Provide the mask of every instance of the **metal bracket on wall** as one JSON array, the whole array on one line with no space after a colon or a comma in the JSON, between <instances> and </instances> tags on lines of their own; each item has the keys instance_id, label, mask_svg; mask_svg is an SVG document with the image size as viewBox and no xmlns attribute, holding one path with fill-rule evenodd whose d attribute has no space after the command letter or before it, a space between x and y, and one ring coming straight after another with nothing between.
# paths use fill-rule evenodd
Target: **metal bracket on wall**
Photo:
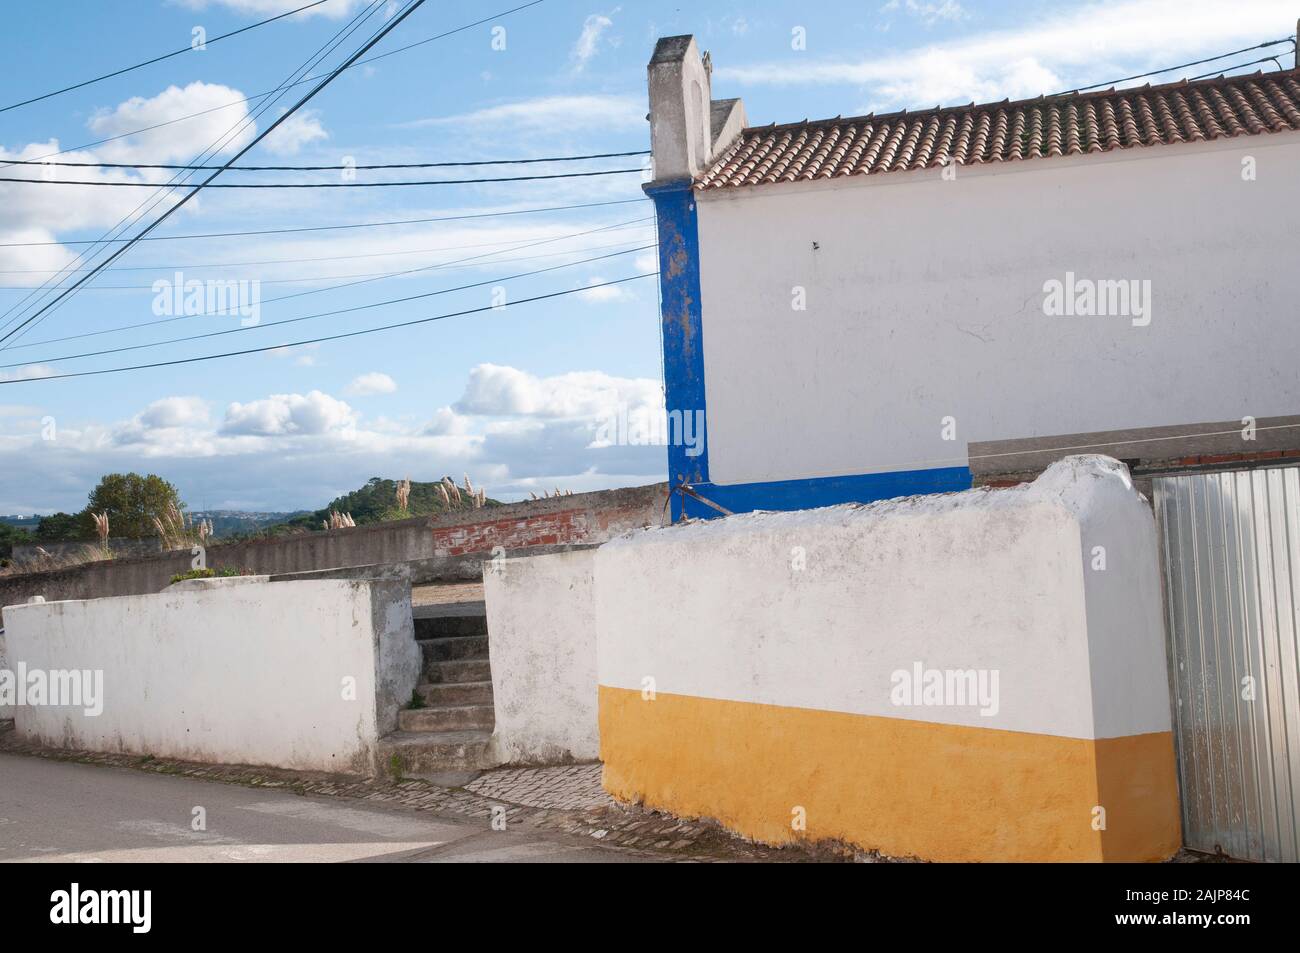
<instances>
[{"instance_id":1,"label":"metal bracket on wall","mask_svg":"<svg viewBox=\"0 0 1300 953\"><path fill-rule=\"evenodd\" d=\"M683 498L688 497L700 502L713 509L725 516L734 515L733 512L712 501L707 499L700 495L686 483L682 483L676 489ZM684 504L683 506L682 520L686 519Z\"/></svg>"}]
</instances>

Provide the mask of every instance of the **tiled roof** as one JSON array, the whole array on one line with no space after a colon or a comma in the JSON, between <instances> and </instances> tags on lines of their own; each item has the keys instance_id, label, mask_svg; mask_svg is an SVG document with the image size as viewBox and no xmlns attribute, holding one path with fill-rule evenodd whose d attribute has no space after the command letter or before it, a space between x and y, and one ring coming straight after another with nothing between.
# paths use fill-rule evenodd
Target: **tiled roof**
<instances>
[{"instance_id":1,"label":"tiled roof","mask_svg":"<svg viewBox=\"0 0 1300 953\"><path fill-rule=\"evenodd\" d=\"M1042 157L1102 152L1139 146L1201 141L1287 130L1300 130L1300 71L1289 70L1178 83L969 106L749 128L695 184L701 190L881 173L943 166L948 155L958 164L1017 161Z\"/></svg>"}]
</instances>

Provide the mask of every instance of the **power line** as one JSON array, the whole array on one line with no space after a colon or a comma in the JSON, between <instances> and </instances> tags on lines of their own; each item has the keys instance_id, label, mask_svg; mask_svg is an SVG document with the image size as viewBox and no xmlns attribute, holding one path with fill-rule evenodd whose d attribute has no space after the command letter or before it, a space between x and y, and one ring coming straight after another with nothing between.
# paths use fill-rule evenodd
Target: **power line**
<instances>
[{"instance_id":1,"label":"power line","mask_svg":"<svg viewBox=\"0 0 1300 953\"><path fill-rule=\"evenodd\" d=\"M6 351L12 351L75 340L163 325L190 319L193 315L181 315L154 320L84 332L20 344L11 345ZM497 260L483 265L516 264L544 259L569 256L586 252L601 251L626 245L625 241L582 247L566 251L516 257ZM153 285L140 285L90 289L95 291L116 290L147 290L156 292ZM271 280L261 280L262 285L294 282L317 281L321 279L317 277ZM642 250L638 248L623 249L624 251ZM347 277L367 277L367 275L355 275ZM651 244L651 248L658 246Z\"/></svg>"},{"instance_id":2,"label":"power line","mask_svg":"<svg viewBox=\"0 0 1300 953\"><path fill-rule=\"evenodd\" d=\"M1190 78L1193 80L1197 80L1211 77L1212 76L1222 75L1226 72L1266 63L1271 62L1277 65L1279 71L1284 71L1285 69L1277 59L1276 57L1266 57L1259 59L1243 63L1224 67L1220 67L1218 71L1214 71Z\"/></svg>"},{"instance_id":3,"label":"power line","mask_svg":"<svg viewBox=\"0 0 1300 953\"><path fill-rule=\"evenodd\" d=\"M192 45L109 73L16 103L0 107L0 113L41 101L112 78L155 63L192 51L196 48ZM243 33L320 5L328 0L316 0L314 2L212 38L203 40L205 46Z\"/></svg>"},{"instance_id":4,"label":"power line","mask_svg":"<svg viewBox=\"0 0 1300 953\"><path fill-rule=\"evenodd\" d=\"M464 250L476 248L495 247L514 244L518 239L500 241L411 249L400 251L362 253L350 255L322 256L282 259L266 259L225 262L164 264L122 266L114 269L114 273L134 271L179 271L201 269L247 267L337 261L392 257ZM49 274L55 269L27 269L23 270L0 270L0 275L15 274Z\"/></svg>"},{"instance_id":5,"label":"power line","mask_svg":"<svg viewBox=\"0 0 1300 953\"><path fill-rule=\"evenodd\" d=\"M304 189L327 188L379 188L409 186L428 186L491 183L582 178L617 174L640 173L645 170L639 168L560 173L526 176L384 182L270 183L218 183L203 186L210 189ZM160 183L139 182L39 179L0 177L0 182L46 185L69 185L76 186L158 188ZM225 169L216 166L217 174Z\"/></svg>"},{"instance_id":6,"label":"power line","mask_svg":"<svg viewBox=\"0 0 1300 953\"><path fill-rule=\"evenodd\" d=\"M302 297L392 278L434 270L468 262L476 261L506 252L528 249L601 232L617 230L650 221L652 217L598 227L567 235L523 243L508 248L467 257L436 265L422 266L341 283L323 288L283 295L268 300L263 303L270 303Z\"/></svg>"},{"instance_id":7,"label":"power line","mask_svg":"<svg viewBox=\"0 0 1300 953\"><path fill-rule=\"evenodd\" d=\"M599 232L617 230L650 221L650 217L596 228L561 236L516 245L510 248L489 252L441 263L374 275L344 276L357 279L317 289L289 294L268 299L261 304L268 304L364 284L385 279L444 269L496 256L505 252L520 250L563 241ZM577 253L584 249L574 249L569 253ZM265 283L279 283L274 280ZM130 327L117 330L130 330Z\"/></svg>"},{"instance_id":8,"label":"power line","mask_svg":"<svg viewBox=\"0 0 1300 953\"><path fill-rule=\"evenodd\" d=\"M493 278L449 288L319 313L310 314L263 324L249 325L158 341L53 357L38 358L9 364L0 364L1 369L100 356L152 348L237 333L274 327L413 301L534 276L568 268L614 258L655 247L652 243L638 247L513 275Z\"/></svg>"},{"instance_id":9,"label":"power line","mask_svg":"<svg viewBox=\"0 0 1300 953\"><path fill-rule=\"evenodd\" d=\"M39 161L52 157L89 148L157 129L224 109L238 106L277 91L276 90L250 95L241 100L210 108L109 137L45 154L29 161ZM528 2L461 26L390 51L356 61L345 68L364 65L461 32L539 4L545 0L531 0ZM308 76L284 86L285 90L314 81L319 76ZM16 160L0 160L0 167L10 164L16 164Z\"/></svg>"},{"instance_id":10,"label":"power line","mask_svg":"<svg viewBox=\"0 0 1300 953\"><path fill-rule=\"evenodd\" d=\"M519 305L592 291L601 288L619 285L627 282L656 276L658 272L645 273L512 301L371 328L274 345L146 364L49 375L33 378L0 380L0 385L26 383L91 376L188 364L278 350L356 337L368 334L404 328L446 319L508 308Z\"/></svg>"},{"instance_id":11,"label":"power line","mask_svg":"<svg viewBox=\"0 0 1300 953\"><path fill-rule=\"evenodd\" d=\"M531 158L407 163L333 165L294 165L234 166L226 171L264 172L269 171L357 171L526 164L549 163L650 155L650 150L629 151ZM34 160L6 160L4 164L26 166L165 170L211 170L219 167L212 165L149 164L137 163L87 162L65 162Z\"/></svg>"},{"instance_id":12,"label":"power line","mask_svg":"<svg viewBox=\"0 0 1300 953\"><path fill-rule=\"evenodd\" d=\"M423 4L426 0L411 0L407 5L344 62L319 83L225 163L227 167L251 150L336 78L345 67L355 62L368 50L379 42ZM0 337L0 344L7 340L75 291L131 248L135 241L124 244L92 271L67 288L23 321ZM151 231L186 204L224 170L219 168L171 206L134 238L138 239Z\"/></svg>"},{"instance_id":13,"label":"power line","mask_svg":"<svg viewBox=\"0 0 1300 953\"><path fill-rule=\"evenodd\" d=\"M324 46L282 80L277 89L265 94L257 107L201 152L193 161L200 162L208 156L215 156L231 137L243 131L284 94L295 78L307 74L320 63L379 10L382 0L370 0L348 23L339 28ZM143 202L104 235L100 236L101 240L118 238L170 195L171 190L189 177L190 173L175 176L156 191L152 199ZM59 279L52 279L43 285L43 290L34 291L8 309L2 317L6 317L17 309L18 313L4 323L6 327L20 318L21 311L35 295L34 307L58 289ZM64 266L64 272L83 259L88 261L108 250L108 244L93 243L90 247ZM56 310L67 297L61 296L50 303ZM146 229L133 237L138 239L147 233Z\"/></svg>"},{"instance_id":14,"label":"power line","mask_svg":"<svg viewBox=\"0 0 1300 953\"><path fill-rule=\"evenodd\" d=\"M1285 43L1296 44L1295 37L1285 37L1278 39L1264 42L1256 45L1206 58L1131 76L1120 79L1072 89L1051 95L1062 96L1110 87L1148 77L1200 65L1251 51Z\"/></svg>"},{"instance_id":15,"label":"power line","mask_svg":"<svg viewBox=\"0 0 1300 953\"><path fill-rule=\"evenodd\" d=\"M297 292L267 299L263 304L268 304L388 279L426 272L441 270L494 257L503 253L552 244L604 231L614 231L648 222L652 218L643 218L535 241L517 244L512 247L465 257L444 262L391 272L367 275L339 276L354 279L312 290ZM273 280L266 283L280 283Z\"/></svg>"},{"instance_id":16,"label":"power line","mask_svg":"<svg viewBox=\"0 0 1300 953\"><path fill-rule=\"evenodd\" d=\"M537 213L585 209L646 202L651 200L640 198L533 208L509 209L501 211L449 216L344 224L238 231L199 233L143 237L140 241L145 242L235 237L368 228L482 219ZM130 239L74 240L24 243L0 243L0 247L34 247L91 244L103 242L124 242Z\"/></svg>"},{"instance_id":17,"label":"power line","mask_svg":"<svg viewBox=\"0 0 1300 953\"><path fill-rule=\"evenodd\" d=\"M332 278L355 279L396 277L410 272L371 272L366 273L324 276L318 275L271 279L257 279L260 285L269 285L315 283ZM485 265L511 263L571 255L586 251L617 247L633 239L626 239L622 241L541 254L502 259L481 263ZM155 291L155 283L150 284L97 286L83 289L83 294L88 293L127 291ZM449 262L436 263L423 268L429 271L453 269L467 259L460 259ZM27 286L0 286L0 291L19 291L30 290ZM115 330L128 330L161 322L148 322L141 324L125 326ZM34 345L29 343L20 345L11 344L5 351L21 349ZM90 335L79 334L47 340L58 341ZM512 249L503 249L489 254L498 254ZM107 331L98 331L91 334L109 333ZM268 299L267 303L284 299Z\"/></svg>"}]
</instances>

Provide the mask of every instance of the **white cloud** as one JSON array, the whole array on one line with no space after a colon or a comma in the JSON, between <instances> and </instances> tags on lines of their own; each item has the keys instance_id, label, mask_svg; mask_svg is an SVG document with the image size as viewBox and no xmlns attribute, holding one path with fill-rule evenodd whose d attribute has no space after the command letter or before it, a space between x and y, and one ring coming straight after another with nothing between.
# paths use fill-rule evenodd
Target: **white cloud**
<instances>
[{"instance_id":1,"label":"white cloud","mask_svg":"<svg viewBox=\"0 0 1300 953\"><path fill-rule=\"evenodd\" d=\"M346 403L314 389L307 394L278 394L244 404L235 401L228 408L221 430L222 434L263 436L336 434L353 430L357 422L357 415Z\"/></svg>"},{"instance_id":2,"label":"white cloud","mask_svg":"<svg viewBox=\"0 0 1300 953\"><path fill-rule=\"evenodd\" d=\"M586 281L587 286L603 285L598 287L592 287L577 294L577 299L590 303L603 303L621 299L627 296L625 286L617 285L602 284L606 279L599 277L592 277Z\"/></svg>"},{"instance_id":3,"label":"white cloud","mask_svg":"<svg viewBox=\"0 0 1300 953\"><path fill-rule=\"evenodd\" d=\"M330 138L322 123L317 110L305 109L291 116L267 136L260 145L275 155L286 156L296 155L304 145Z\"/></svg>"},{"instance_id":4,"label":"white cloud","mask_svg":"<svg viewBox=\"0 0 1300 953\"><path fill-rule=\"evenodd\" d=\"M881 8L883 12L891 13L902 10L920 21L927 26L931 26L940 21L956 22L970 17L958 0L890 0Z\"/></svg>"},{"instance_id":5,"label":"white cloud","mask_svg":"<svg viewBox=\"0 0 1300 953\"><path fill-rule=\"evenodd\" d=\"M178 397L164 398L153 402L139 415L138 420L144 426L151 429L158 428L172 428L201 425L207 423L209 416L207 403L199 397Z\"/></svg>"},{"instance_id":6,"label":"white cloud","mask_svg":"<svg viewBox=\"0 0 1300 953\"><path fill-rule=\"evenodd\" d=\"M504 103L457 115L419 120L401 124L405 127L451 126L482 130L502 128L513 130L567 132L589 129L634 128L645 126L646 105L643 97L618 95L557 95Z\"/></svg>"},{"instance_id":7,"label":"white cloud","mask_svg":"<svg viewBox=\"0 0 1300 953\"><path fill-rule=\"evenodd\" d=\"M394 393L397 389L397 384L390 375L380 372L370 372L354 378L347 389L348 393L355 396L365 396Z\"/></svg>"},{"instance_id":8,"label":"white cloud","mask_svg":"<svg viewBox=\"0 0 1300 953\"><path fill-rule=\"evenodd\" d=\"M603 14L591 14L585 18L582 29L571 53L574 72L581 72L592 58L596 56L601 45L602 36L614 25L610 16ZM616 46L617 42L606 41ZM611 13L618 13L617 8Z\"/></svg>"},{"instance_id":9,"label":"white cloud","mask_svg":"<svg viewBox=\"0 0 1300 953\"><path fill-rule=\"evenodd\" d=\"M452 407L457 413L481 416L522 416L538 418L597 419L611 412L611 408L622 405L663 404L659 382L645 378L620 378L596 371L573 372L549 377L539 377L512 367L484 363L472 368L462 398Z\"/></svg>"},{"instance_id":10,"label":"white cloud","mask_svg":"<svg viewBox=\"0 0 1300 953\"><path fill-rule=\"evenodd\" d=\"M34 364L22 367L14 371L0 371L0 381L20 381L40 379L59 373L57 369L46 365Z\"/></svg>"},{"instance_id":11,"label":"white cloud","mask_svg":"<svg viewBox=\"0 0 1300 953\"><path fill-rule=\"evenodd\" d=\"M96 148L96 158L112 162L165 162L178 159L188 160L203 149L214 147L217 155L228 155L248 144L256 134L256 123L248 122L249 114L242 92L229 86L195 81L183 87L171 86L151 98L132 97L112 109L99 110L88 122L89 128L99 139L135 133Z\"/></svg>"},{"instance_id":12,"label":"white cloud","mask_svg":"<svg viewBox=\"0 0 1300 953\"><path fill-rule=\"evenodd\" d=\"M470 419L459 414L449 407L442 407L436 411L433 418L421 433L426 435L435 436L455 435L468 433L470 428Z\"/></svg>"},{"instance_id":13,"label":"white cloud","mask_svg":"<svg viewBox=\"0 0 1300 953\"><path fill-rule=\"evenodd\" d=\"M1028 19L1022 28L982 33L938 47L923 47L860 60L824 60L801 55L749 66L718 65L713 76L715 92L727 83L776 86L844 84L868 87L872 108L910 107L1028 97L1173 64L1182 60L1259 42L1261 38L1289 35L1294 29L1294 11L1274 0L1238 0L1228 17L1217 0L1127 0L1115 3L1095 3Z\"/></svg>"},{"instance_id":14,"label":"white cloud","mask_svg":"<svg viewBox=\"0 0 1300 953\"><path fill-rule=\"evenodd\" d=\"M205 112L184 121L138 133L92 148L60 153L63 147L58 140L30 143L12 150L0 147L0 163L9 160L38 161L46 157L63 162L164 162L193 158L249 116L241 92L228 86L198 82L182 87L171 86L154 97L132 97L114 108L97 111L87 123L96 138L118 136L194 113ZM2 284L36 286L75 259L74 252L56 243L60 232L113 226L153 200L152 193L146 189L0 183L0 270L6 272ZM164 183L174 174L165 170L128 170L87 167L25 166L10 169L25 178L50 178L94 182ZM232 136L221 151L227 153L251 140L255 130L251 125ZM166 199L153 213L166 207Z\"/></svg>"},{"instance_id":15,"label":"white cloud","mask_svg":"<svg viewBox=\"0 0 1300 953\"><path fill-rule=\"evenodd\" d=\"M437 409L429 420L367 416L326 393L278 394L229 404L223 415L211 415L206 404L196 397L172 396L153 401L133 416L117 422L89 422L60 418L57 441L41 440L39 419L18 413L0 416L0 513L76 508L102 473L127 470L156 472L177 483L185 499L205 506L262 509L316 508L377 474L436 480L441 474L468 472L494 496L505 499L527 496L529 490L556 487L580 490L651 483L663 479L663 446L627 445L601 437L611 419L663 418L660 382L586 370L544 377L501 365L480 365L470 371L461 401Z\"/></svg>"}]
</instances>

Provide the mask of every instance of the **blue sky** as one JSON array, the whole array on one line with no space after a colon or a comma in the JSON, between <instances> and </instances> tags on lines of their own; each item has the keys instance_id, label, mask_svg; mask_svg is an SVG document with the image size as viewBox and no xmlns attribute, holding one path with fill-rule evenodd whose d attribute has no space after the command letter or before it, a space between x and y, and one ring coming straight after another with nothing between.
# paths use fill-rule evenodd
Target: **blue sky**
<instances>
[{"instance_id":1,"label":"blue sky","mask_svg":"<svg viewBox=\"0 0 1300 953\"><path fill-rule=\"evenodd\" d=\"M142 243L0 354L0 402L0 514L79 509L100 473L128 470L157 472L176 483L191 508L314 508L374 475L428 479L466 473L500 499L556 486L577 491L662 480L662 448L592 446L597 421L619 407L649 411L660 402L661 367L655 279L318 346L121 374L45 382L40 375L179 358L283 342L488 305L498 278L563 264L551 273L502 283L510 300L653 271L651 212L636 172L584 178L398 189L226 190L204 192L154 233L161 236L456 216L602 202L626 204L394 227ZM1296 8L1285 0L1120 0L1095 4L958 0L871 0L853 3L723 2L599 4L548 1L348 71L241 164L335 165L524 158L647 149L645 65L657 37L692 32L713 57L715 97L741 96L754 123L1030 96L1096 83L1285 36L1294 31ZM0 114L0 160L33 159L209 109L204 115L55 157L59 160L182 164L231 131L248 114L244 98L274 88L363 6L361 0L331 0L315 10L67 94ZM13 6L1 41L5 105L187 45L196 26L212 37L301 4L301 0L60 0ZM81 250L68 242L99 237L153 193L148 189L0 183L0 312L5 312ZM238 327L239 317L199 314L156 326L60 342L52 339L157 320L152 282L180 272L188 279L260 280L260 324L473 283L489 284L413 302L76 361L65 355ZM507 10L524 0L429 1L372 52L381 53ZM357 173L360 182L641 168L637 157L589 162ZM168 172L60 168L58 177L157 182ZM339 172L226 173L216 181L339 181ZM344 281L471 258L473 262L326 291ZM40 177L40 169L7 165L0 174ZM795 28L807 35L806 49L791 48Z\"/></svg>"}]
</instances>

